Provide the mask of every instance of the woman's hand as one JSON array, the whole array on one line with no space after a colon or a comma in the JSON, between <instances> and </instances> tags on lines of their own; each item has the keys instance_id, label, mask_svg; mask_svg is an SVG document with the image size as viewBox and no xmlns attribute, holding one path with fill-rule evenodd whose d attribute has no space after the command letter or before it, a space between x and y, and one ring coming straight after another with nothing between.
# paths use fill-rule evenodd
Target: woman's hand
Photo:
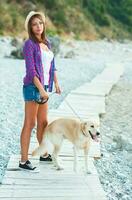
<instances>
[{"instance_id":1,"label":"woman's hand","mask_svg":"<svg viewBox=\"0 0 132 200\"><path fill-rule=\"evenodd\" d=\"M45 99L48 99L49 97L47 92L43 89L41 90L40 91L40 96Z\"/></svg>"},{"instance_id":2,"label":"woman's hand","mask_svg":"<svg viewBox=\"0 0 132 200\"><path fill-rule=\"evenodd\" d=\"M61 90L58 83L59 82L55 83L55 85L56 93L61 94Z\"/></svg>"}]
</instances>

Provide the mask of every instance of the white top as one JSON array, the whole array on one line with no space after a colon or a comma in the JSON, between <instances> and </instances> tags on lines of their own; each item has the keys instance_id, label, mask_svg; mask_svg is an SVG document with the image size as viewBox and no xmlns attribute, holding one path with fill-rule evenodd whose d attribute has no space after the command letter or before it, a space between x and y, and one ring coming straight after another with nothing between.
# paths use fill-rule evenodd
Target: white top
<instances>
[{"instance_id":1,"label":"white top","mask_svg":"<svg viewBox=\"0 0 132 200\"><path fill-rule=\"evenodd\" d=\"M42 61L44 72L44 85L48 85L49 83L49 74L52 58L53 60L54 55L52 51L50 50L45 50L41 48Z\"/></svg>"}]
</instances>

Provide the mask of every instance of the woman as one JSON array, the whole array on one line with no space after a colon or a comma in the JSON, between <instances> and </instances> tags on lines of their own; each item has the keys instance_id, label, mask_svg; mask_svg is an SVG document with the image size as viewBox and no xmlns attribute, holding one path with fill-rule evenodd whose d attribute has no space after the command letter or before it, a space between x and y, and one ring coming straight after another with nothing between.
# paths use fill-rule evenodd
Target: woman
<instances>
[{"instance_id":1,"label":"woman","mask_svg":"<svg viewBox=\"0 0 132 200\"><path fill-rule=\"evenodd\" d=\"M25 42L23 48L23 53L25 61L26 69L26 75L23 79L23 95L25 103L25 118L20 140L21 142L21 159L19 162L19 168L29 171L36 172L38 171L37 168L32 165L28 158L28 152L30 141L31 132L35 125L36 120L37 118L37 139L40 145L42 138L43 133L48 123L47 117L48 105L48 95L47 91L52 93L53 87L53 81L56 89L56 93L60 94L61 92L58 82L56 72L54 57L54 55L50 48L52 47L46 37L45 30L46 32L45 22L45 18L44 13L31 11L27 16L25 23L25 29L27 30L29 37ZM47 153L40 156L40 161L52 161L51 155Z\"/></svg>"}]
</instances>

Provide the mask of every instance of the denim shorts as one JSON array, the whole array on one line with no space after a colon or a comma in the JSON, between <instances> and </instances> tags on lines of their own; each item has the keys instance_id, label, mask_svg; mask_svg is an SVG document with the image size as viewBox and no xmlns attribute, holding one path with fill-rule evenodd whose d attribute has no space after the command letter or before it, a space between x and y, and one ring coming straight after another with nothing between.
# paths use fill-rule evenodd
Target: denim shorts
<instances>
[{"instance_id":1,"label":"denim shorts","mask_svg":"<svg viewBox=\"0 0 132 200\"><path fill-rule=\"evenodd\" d=\"M23 95L24 101L35 101L39 99L41 98L39 97L41 97L38 89L34 84L30 84L28 85L23 85ZM48 86L48 85L44 85L44 88L47 92Z\"/></svg>"}]
</instances>

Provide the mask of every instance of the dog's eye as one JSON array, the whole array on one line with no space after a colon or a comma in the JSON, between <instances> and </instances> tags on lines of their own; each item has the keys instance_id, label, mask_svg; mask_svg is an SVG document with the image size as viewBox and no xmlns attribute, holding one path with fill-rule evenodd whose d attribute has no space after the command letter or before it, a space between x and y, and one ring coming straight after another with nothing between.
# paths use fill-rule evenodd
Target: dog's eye
<instances>
[{"instance_id":1,"label":"dog's eye","mask_svg":"<svg viewBox=\"0 0 132 200\"><path fill-rule=\"evenodd\" d=\"M94 125L91 125L91 128L94 128Z\"/></svg>"}]
</instances>

